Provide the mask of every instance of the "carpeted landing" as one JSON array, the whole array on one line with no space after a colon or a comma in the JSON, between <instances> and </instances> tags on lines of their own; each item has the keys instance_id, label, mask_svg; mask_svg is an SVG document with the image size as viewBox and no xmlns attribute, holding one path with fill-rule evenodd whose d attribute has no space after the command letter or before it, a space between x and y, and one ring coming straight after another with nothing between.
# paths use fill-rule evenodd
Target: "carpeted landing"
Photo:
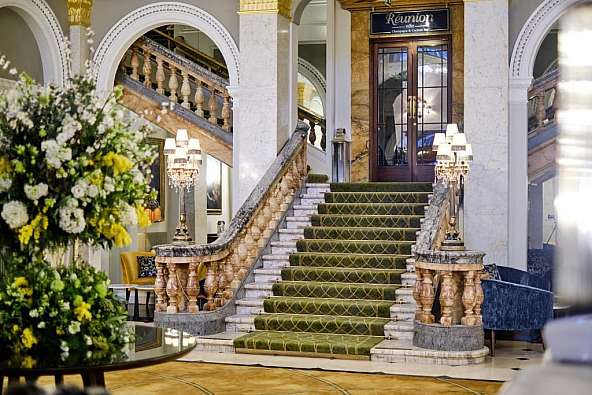
<instances>
[{"instance_id":1,"label":"carpeted landing","mask_svg":"<svg viewBox=\"0 0 592 395\"><path fill-rule=\"evenodd\" d=\"M390 307L396 299L396 290L401 287L401 274L405 272L405 260L409 257L432 186L428 183L331 183L331 192L325 194L325 202L318 205L318 214L312 217L312 226L304 230L304 239L297 242L297 252L290 255L290 266L282 269L280 281L273 284L273 296L264 300L264 313L255 317L255 331L234 340L235 352L283 354L358 359L368 359L372 348L384 339L384 325L390 321Z\"/></svg>"}]
</instances>

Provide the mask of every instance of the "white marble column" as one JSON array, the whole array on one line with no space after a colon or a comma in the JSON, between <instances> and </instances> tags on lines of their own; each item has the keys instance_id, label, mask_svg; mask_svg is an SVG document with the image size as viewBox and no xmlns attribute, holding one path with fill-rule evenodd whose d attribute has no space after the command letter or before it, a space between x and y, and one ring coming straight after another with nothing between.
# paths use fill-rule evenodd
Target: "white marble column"
<instances>
[{"instance_id":1,"label":"white marble column","mask_svg":"<svg viewBox=\"0 0 592 395\"><path fill-rule=\"evenodd\" d=\"M255 13L240 12L240 44L241 80L237 98L240 102L239 120L240 130L235 129L233 149L233 175L234 181L233 207L237 211L269 167L291 134L290 123L290 71L291 67L290 44L290 19L274 10L259 10Z\"/></svg>"},{"instance_id":2,"label":"white marble column","mask_svg":"<svg viewBox=\"0 0 592 395\"><path fill-rule=\"evenodd\" d=\"M89 57L89 48L88 39L86 33L86 27L79 25L70 26L69 33L69 39L71 43L71 48L72 74L83 74L85 71L85 63Z\"/></svg>"},{"instance_id":3,"label":"white marble column","mask_svg":"<svg viewBox=\"0 0 592 395\"><path fill-rule=\"evenodd\" d=\"M464 79L465 87L464 98L465 108L464 129L473 148L474 158L466 184L465 213L465 236L467 247L486 252L486 261L508 266L508 161L508 0L486 0L478 2L466 2L464 19L465 23L465 74Z\"/></svg>"},{"instance_id":4,"label":"white marble column","mask_svg":"<svg viewBox=\"0 0 592 395\"><path fill-rule=\"evenodd\" d=\"M528 185L528 198L529 202L528 207L528 249L543 249L543 218L544 214L543 189L543 184L541 183Z\"/></svg>"},{"instance_id":5,"label":"white marble column","mask_svg":"<svg viewBox=\"0 0 592 395\"><path fill-rule=\"evenodd\" d=\"M528 229L528 109L528 89L531 84L532 78L518 78L514 77L509 80L509 136L508 140L509 154L509 216L508 265L526 271L527 261Z\"/></svg>"}]
</instances>

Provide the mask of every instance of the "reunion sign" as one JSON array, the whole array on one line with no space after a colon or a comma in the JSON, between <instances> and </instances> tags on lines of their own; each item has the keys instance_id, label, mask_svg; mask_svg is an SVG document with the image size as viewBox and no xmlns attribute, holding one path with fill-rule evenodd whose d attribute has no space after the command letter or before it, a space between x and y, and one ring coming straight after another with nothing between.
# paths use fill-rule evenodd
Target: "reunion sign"
<instances>
[{"instance_id":1,"label":"reunion sign","mask_svg":"<svg viewBox=\"0 0 592 395\"><path fill-rule=\"evenodd\" d=\"M385 11L371 13L370 30L370 35L395 34L424 33L449 30L449 9L438 9L436 10L408 11L403 12Z\"/></svg>"}]
</instances>

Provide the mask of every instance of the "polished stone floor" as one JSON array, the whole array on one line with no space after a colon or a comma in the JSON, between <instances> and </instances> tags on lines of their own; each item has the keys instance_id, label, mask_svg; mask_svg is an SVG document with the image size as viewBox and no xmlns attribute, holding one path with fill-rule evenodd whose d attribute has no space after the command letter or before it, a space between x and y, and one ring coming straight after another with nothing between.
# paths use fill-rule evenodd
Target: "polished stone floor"
<instances>
[{"instance_id":1,"label":"polished stone floor","mask_svg":"<svg viewBox=\"0 0 592 395\"><path fill-rule=\"evenodd\" d=\"M197 394L381 394L423 394L427 395L456 394L495 394L503 383L491 381L463 380L440 377L425 377L342 372L306 369L269 368L258 366L243 366L220 364L174 362L152 367L120 372L106 373L107 386L113 395L168 394L192 395ZM80 380L74 376L66 376L66 382L81 385ZM43 378L38 382L44 386L51 387L51 379Z\"/></svg>"}]
</instances>

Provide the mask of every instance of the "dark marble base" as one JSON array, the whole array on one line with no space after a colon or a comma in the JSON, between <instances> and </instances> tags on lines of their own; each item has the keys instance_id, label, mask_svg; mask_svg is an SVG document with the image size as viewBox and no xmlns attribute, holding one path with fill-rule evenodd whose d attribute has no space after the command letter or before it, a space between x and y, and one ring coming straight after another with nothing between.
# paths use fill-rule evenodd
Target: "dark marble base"
<instances>
[{"instance_id":1,"label":"dark marble base","mask_svg":"<svg viewBox=\"0 0 592 395\"><path fill-rule=\"evenodd\" d=\"M225 318L230 315L234 314L235 308L233 303L227 303L227 305L215 311L207 312L200 312L196 314L186 313L178 313L172 314L160 312L155 313L154 321L155 325L162 327L171 328L189 333L196 336L203 336L223 332L225 331Z\"/></svg>"},{"instance_id":2,"label":"dark marble base","mask_svg":"<svg viewBox=\"0 0 592 395\"><path fill-rule=\"evenodd\" d=\"M440 351L473 351L482 349L484 346L484 334L482 325L476 326L471 326L455 325L448 328L438 324L425 324L415 321L414 323L415 333L413 339L413 346Z\"/></svg>"}]
</instances>

